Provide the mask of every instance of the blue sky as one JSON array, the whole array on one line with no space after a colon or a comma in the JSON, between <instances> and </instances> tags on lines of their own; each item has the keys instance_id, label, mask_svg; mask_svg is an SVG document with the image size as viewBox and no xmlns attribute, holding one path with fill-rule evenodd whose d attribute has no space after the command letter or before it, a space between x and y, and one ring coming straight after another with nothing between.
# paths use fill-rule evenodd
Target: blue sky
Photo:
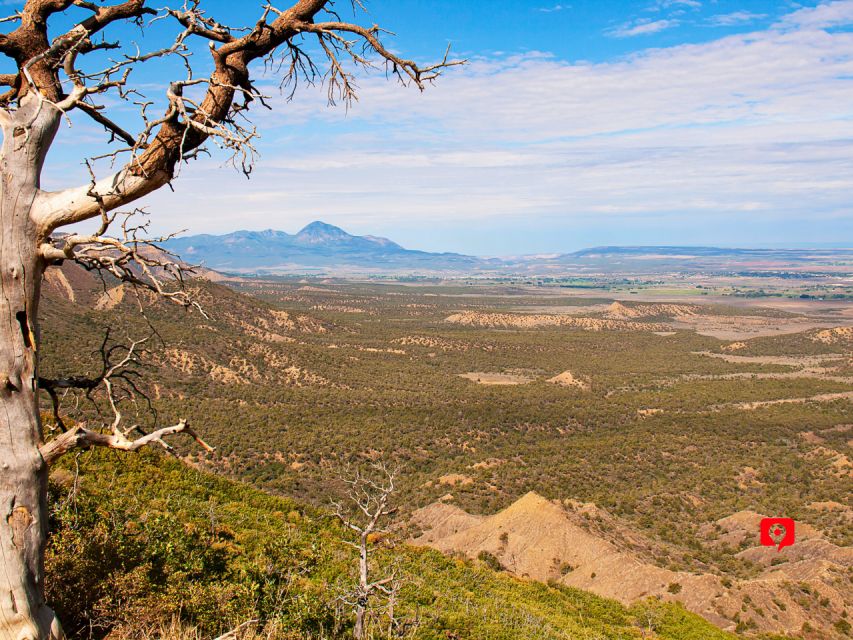
<instances>
[{"instance_id":1,"label":"blue sky","mask_svg":"<svg viewBox=\"0 0 853 640\"><path fill-rule=\"evenodd\" d=\"M377 22L397 34L387 42L396 50L425 61L439 57L448 43L471 64L451 71L427 92L401 88L378 72L360 79L361 101L350 110L326 108L324 91L306 88L290 103L279 95L274 77L263 78L261 84L272 96L273 112L257 112L260 159L250 182L225 165L221 153L185 166L173 192L159 192L146 200L156 231L225 232L241 228L295 230L318 218L355 232L386 235L411 248L493 255L561 252L599 244L707 244L747 246L853 243L853 0L821 2L698 0L568 0L564 2L371 0L361 23ZM54 189L83 176L78 154L103 138L97 128L75 117L72 129L64 128L46 171L45 186ZM256 19L253 2L206 1L212 15L248 25ZM139 77L156 94L170 70L157 67L141 71ZM145 47L162 41L165 25L157 26L138 42Z\"/></svg>"}]
</instances>

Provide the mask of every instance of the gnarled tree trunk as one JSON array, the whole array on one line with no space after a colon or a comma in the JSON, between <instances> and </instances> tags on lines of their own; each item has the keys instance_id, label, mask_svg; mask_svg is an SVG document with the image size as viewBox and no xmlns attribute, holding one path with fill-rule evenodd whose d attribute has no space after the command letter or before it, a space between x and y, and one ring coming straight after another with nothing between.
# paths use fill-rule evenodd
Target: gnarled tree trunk
<instances>
[{"instance_id":1,"label":"gnarled tree trunk","mask_svg":"<svg viewBox=\"0 0 853 640\"><path fill-rule=\"evenodd\" d=\"M131 45L102 69L100 56L86 72L81 59L91 52L123 46L98 35L115 23L142 24L144 17L159 14L143 0L84 2L77 0L26 0L22 9L2 23L20 23L9 33L0 32L0 53L15 63L17 73L0 73L0 86L10 88L0 95L0 126L4 132L0 165L0 493L0 640L59 640L64 634L43 598L43 560L47 531L46 481L48 464L75 446L106 446L130 452L171 434L186 433L197 438L185 420L131 441L121 426L121 414L113 404L116 418L109 433L77 427L44 447L38 409L38 306L41 278L49 262L81 258L86 244L109 247L125 257L138 257L136 241L126 244L105 235L110 219L95 236L74 235L59 247L47 241L52 230L103 216L169 183L178 164L211 138L234 153L234 160L248 174L254 157L254 129L240 124L251 102L262 99L251 82L249 65L281 48L291 63L283 78L285 84L326 77L330 99L355 100L354 76L340 62L347 59L359 67L372 65L373 53L393 75L422 89L448 67L463 63L446 59L424 68L391 52L379 40L381 29L343 22L315 20L331 4L328 0L292 0L284 12L267 5L254 28L247 31L219 24L195 2L186 3L182 10L165 9L160 14L180 27L171 46L142 53ZM128 151L127 162L113 175L57 192L41 192L39 179L47 150L53 140L63 111L86 114L129 148L114 150L113 159ZM169 84L167 110L159 119L151 119L143 106L139 132L131 134L90 101L96 95L118 94L122 100L153 104L129 83L130 70L146 61L178 56L189 67L189 39L207 42L214 71L206 78L193 74ZM48 20L71 7L92 13L60 36L50 38ZM328 66L325 75L293 38L315 37ZM110 273L181 301L154 282L145 283L120 268ZM204 98L197 102L183 96L184 87L205 85ZM384 510L386 492L371 524L391 512ZM368 595L388 580L367 584ZM108 386L108 373L98 382Z\"/></svg>"},{"instance_id":2,"label":"gnarled tree trunk","mask_svg":"<svg viewBox=\"0 0 853 640\"><path fill-rule=\"evenodd\" d=\"M43 593L43 561L48 517L46 497L47 466L38 450L43 439L38 406L38 307L40 287L45 265L39 253L40 231L32 218L31 209L39 189L39 177L46 151L57 130L58 114L49 105L40 107L36 99L30 97L22 107L2 121L4 139L0 164L0 407L0 571L0 640L35 640L63 638L61 628L53 613L45 604Z\"/></svg>"},{"instance_id":3,"label":"gnarled tree trunk","mask_svg":"<svg viewBox=\"0 0 853 640\"><path fill-rule=\"evenodd\" d=\"M354 640L362 640L365 636L365 619L370 591L368 575L368 553L367 549L368 541L368 533L364 532L360 535L359 554L359 584L357 590L357 597L355 609L356 618L353 633Z\"/></svg>"}]
</instances>

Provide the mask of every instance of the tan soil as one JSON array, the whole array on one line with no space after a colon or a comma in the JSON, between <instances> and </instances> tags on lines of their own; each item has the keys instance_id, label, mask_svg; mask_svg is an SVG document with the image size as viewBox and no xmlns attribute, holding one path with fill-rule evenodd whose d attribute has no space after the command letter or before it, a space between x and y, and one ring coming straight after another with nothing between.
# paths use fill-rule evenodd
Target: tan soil
<instances>
[{"instance_id":1,"label":"tan soil","mask_svg":"<svg viewBox=\"0 0 853 640\"><path fill-rule=\"evenodd\" d=\"M826 501L824 502L814 502L807 505L807 508L820 512L830 512L840 514L846 522L853 523L853 507L833 501Z\"/></svg>"},{"instance_id":2,"label":"tan soil","mask_svg":"<svg viewBox=\"0 0 853 640\"><path fill-rule=\"evenodd\" d=\"M584 391L589 391L591 387L589 382L581 377L577 377L570 371L565 371L549 379L548 382L567 387L575 387Z\"/></svg>"},{"instance_id":3,"label":"tan soil","mask_svg":"<svg viewBox=\"0 0 853 640\"><path fill-rule=\"evenodd\" d=\"M213 380L228 385L239 384L243 385L250 382L230 368L215 364L211 366L208 376Z\"/></svg>"},{"instance_id":4,"label":"tan soil","mask_svg":"<svg viewBox=\"0 0 853 640\"><path fill-rule=\"evenodd\" d=\"M822 444L826 442L825 439L817 435L812 431L805 432L801 432L797 435L806 442L813 444Z\"/></svg>"},{"instance_id":5,"label":"tan soil","mask_svg":"<svg viewBox=\"0 0 853 640\"><path fill-rule=\"evenodd\" d=\"M383 349L371 347L365 347L358 345L342 345L345 347L349 347L361 352L372 353L382 353L398 355L407 355L406 351L400 349L388 348Z\"/></svg>"},{"instance_id":6,"label":"tan soil","mask_svg":"<svg viewBox=\"0 0 853 640\"><path fill-rule=\"evenodd\" d=\"M125 294L125 285L121 284L103 292L95 303L95 309L101 311L110 310L115 308L123 301Z\"/></svg>"},{"instance_id":7,"label":"tan soil","mask_svg":"<svg viewBox=\"0 0 853 640\"><path fill-rule=\"evenodd\" d=\"M437 484L451 486L465 486L473 484L474 482L473 478L462 474L448 474L438 478Z\"/></svg>"},{"instance_id":8,"label":"tan soil","mask_svg":"<svg viewBox=\"0 0 853 640\"><path fill-rule=\"evenodd\" d=\"M804 458L810 460L817 460L823 463L822 473L827 476L842 478L853 478L853 463L847 455L826 446L819 445L804 453L799 455Z\"/></svg>"},{"instance_id":9,"label":"tan soil","mask_svg":"<svg viewBox=\"0 0 853 640\"><path fill-rule=\"evenodd\" d=\"M489 458L482 461L471 465L471 469L489 469L497 467L507 462L505 459L495 458Z\"/></svg>"},{"instance_id":10,"label":"tan soil","mask_svg":"<svg viewBox=\"0 0 853 640\"><path fill-rule=\"evenodd\" d=\"M411 519L410 524L423 532L418 539L418 544L429 546L434 542L468 529L484 519L483 517L469 514L457 506L448 504L454 498L449 493L439 501L416 512Z\"/></svg>"},{"instance_id":11,"label":"tan soil","mask_svg":"<svg viewBox=\"0 0 853 640\"><path fill-rule=\"evenodd\" d=\"M853 342L853 327L846 326L844 327L838 327L821 331L812 336L812 340L826 344L848 343Z\"/></svg>"},{"instance_id":12,"label":"tan soil","mask_svg":"<svg viewBox=\"0 0 853 640\"><path fill-rule=\"evenodd\" d=\"M223 384L238 384L243 385L261 379L261 373L255 365L240 357L233 357L229 362L229 367L219 364L200 355L184 350L172 348L165 351L162 359L163 363L183 373L190 375L201 375L206 374L210 379ZM323 377L293 365L279 367L276 378L283 384L294 386L331 386L331 382ZM280 364L285 364L286 360L282 359ZM263 374L268 377L270 372Z\"/></svg>"},{"instance_id":13,"label":"tan soil","mask_svg":"<svg viewBox=\"0 0 853 640\"><path fill-rule=\"evenodd\" d=\"M283 370L280 378L284 383L299 387L306 386L332 386L332 383L327 379L321 376L303 369L294 365L291 365ZM340 388L346 388L341 385L336 385Z\"/></svg>"},{"instance_id":14,"label":"tan soil","mask_svg":"<svg viewBox=\"0 0 853 640\"><path fill-rule=\"evenodd\" d=\"M250 382L232 369L218 364L200 355L188 351L171 348L166 350L164 354L166 364L179 371L186 374L205 374L212 380L225 384L246 384Z\"/></svg>"},{"instance_id":15,"label":"tan soil","mask_svg":"<svg viewBox=\"0 0 853 640\"><path fill-rule=\"evenodd\" d=\"M71 302L76 302L77 300L75 292L63 270L54 268L45 271L44 278L45 285L58 293L62 297Z\"/></svg>"},{"instance_id":16,"label":"tan soil","mask_svg":"<svg viewBox=\"0 0 853 640\"><path fill-rule=\"evenodd\" d=\"M693 354L718 359L731 363L746 364L777 365L804 368L810 368L815 369L819 368L822 363L840 360L846 360L849 356L837 353L814 356L744 356L714 353L707 351L700 351Z\"/></svg>"},{"instance_id":17,"label":"tan soil","mask_svg":"<svg viewBox=\"0 0 853 640\"><path fill-rule=\"evenodd\" d=\"M310 308L316 311L324 311L355 314L362 314L369 313L368 310L362 308L345 305L315 305Z\"/></svg>"},{"instance_id":18,"label":"tan soil","mask_svg":"<svg viewBox=\"0 0 853 640\"><path fill-rule=\"evenodd\" d=\"M164 354L167 363L175 369L183 373L190 374L196 373L204 359L190 352L177 349L167 349Z\"/></svg>"},{"instance_id":19,"label":"tan soil","mask_svg":"<svg viewBox=\"0 0 853 640\"><path fill-rule=\"evenodd\" d=\"M821 356L741 356L706 352L693 352L698 355L724 360L731 363L740 364L774 365L790 367L797 370L783 373L758 373L744 372L710 375L688 374L675 379L670 379L663 382L669 382L685 380L721 380L744 379L773 379L778 380L804 378L811 378L853 384L853 377L848 376L834 375L837 370L829 365L838 364L848 361L849 357L839 354L828 354Z\"/></svg>"},{"instance_id":20,"label":"tan soil","mask_svg":"<svg viewBox=\"0 0 853 640\"><path fill-rule=\"evenodd\" d=\"M243 378L256 382L260 381L262 377L257 367L244 358L238 357L233 357L230 361L228 367L236 372Z\"/></svg>"},{"instance_id":21,"label":"tan soil","mask_svg":"<svg viewBox=\"0 0 853 640\"><path fill-rule=\"evenodd\" d=\"M450 323L474 327L506 329L533 329L551 327L566 327L594 331L614 330L621 331L666 331L669 327L661 324L605 319L575 317L566 315L544 314L524 314L486 313L468 311L450 315L445 321Z\"/></svg>"},{"instance_id":22,"label":"tan soil","mask_svg":"<svg viewBox=\"0 0 853 640\"><path fill-rule=\"evenodd\" d=\"M413 335L393 340L392 343L404 346L418 346L445 351L467 351L471 348L469 344L438 337Z\"/></svg>"},{"instance_id":23,"label":"tan soil","mask_svg":"<svg viewBox=\"0 0 853 640\"><path fill-rule=\"evenodd\" d=\"M312 292L328 294L338 294L342 292L331 289L327 289L311 286L306 285L301 287L296 290L302 292Z\"/></svg>"},{"instance_id":24,"label":"tan soil","mask_svg":"<svg viewBox=\"0 0 853 640\"><path fill-rule=\"evenodd\" d=\"M646 304L627 306L617 300L609 306L605 315L609 318L614 319L640 319L658 317L666 317L679 318L696 316L701 313L702 307L695 305L673 304Z\"/></svg>"},{"instance_id":25,"label":"tan soil","mask_svg":"<svg viewBox=\"0 0 853 640\"><path fill-rule=\"evenodd\" d=\"M659 408L649 408L645 409L638 409L637 414L642 417L647 417L664 413L664 410Z\"/></svg>"},{"instance_id":26,"label":"tan soil","mask_svg":"<svg viewBox=\"0 0 853 640\"><path fill-rule=\"evenodd\" d=\"M648 331L670 336L674 330L690 330L700 334L725 340L740 341L752 338L804 332L813 329L822 329L832 326L830 321L806 317L780 318L761 316L738 316L702 315L700 305L655 304L630 307L615 302L601 318L580 317L566 314L519 314L466 311L454 314L446 318L447 322L474 327L508 329L532 329L552 327L567 327L595 331L611 330L622 331ZM671 317L666 323L642 321L647 318Z\"/></svg>"},{"instance_id":27,"label":"tan soil","mask_svg":"<svg viewBox=\"0 0 853 640\"><path fill-rule=\"evenodd\" d=\"M798 404L812 402L833 402L837 400L853 400L853 392L836 392L816 395L808 397L796 398L788 398L773 400L759 401L727 404L714 406L715 409L734 407L744 410L753 410L764 407L776 405L794 403Z\"/></svg>"},{"instance_id":28,"label":"tan soil","mask_svg":"<svg viewBox=\"0 0 853 640\"><path fill-rule=\"evenodd\" d=\"M249 336L268 342L277 343L296 343L296 338L282 334L282 332L316 334L325 334L328 330L324 325L316 320L307 316L295 316L287 312L278 310L271 310L265 314L254 317L251 323L242 318L232 317L233 321Z\"/></svg>"},{"instance_id":29,"label":"tan soil","mask_svg":"<svg viewBox=\"0 0 853 640\"><path fill-rule=\"evenodd\" d=\"M671 325L674 329L692 330L701 335L713 337L723 340L741 341L759 337L765 337L805 332L812 329L829 327L832 323L821 319L805 318L777 318L762 316L723 316L697 315L679 317Z\"/></svg>"},{"instance_id":30,"label":"tan soil","mask_svg":"<svg viewBox=\"0 0 853 640\"><path fill-rule=\"evenodd\" d=\"M264 344L258 343L254 343L249 345L247 350L250 355L262 357L267 368L278 369L284 368L290 365L290 361L287 356L272 348Z\"/></svg>"},{"instance_id":31,"label":"tan soil","mask_svg":"<svg viewBox=\"0 0 853 640\"><path fill-rule=\"evenodd\" d=\"M475 558L482 550L493 554L507 570L517 575L543 581L551 579L627 603L651 596L680 601L690 610L726 629L733 629L735 616L750 607L749 615L761 631L780 633L799 632L806 621L829 638L834 637L832 625L843 610L853 603L849 581L838 579L853 566L853 548L840 548L820 538L819 533L806 525L798 526L798 543L779 552L761 547L748 548L743 554L764 568L755 579L741 581L727 589L717 575L676 572L647 563L586 528L587 517L594 518L604 512L593 505L569 502L567 508L530 492L508 508L492 516L473 516L454 506L437 503L413 513L412 524L424 533L410 542ZM757 538L758 524L763 515L742 511L716 523L723 533L742 541L747 535ZM783 586L793 581L804 583L830 601L822 610L787 591ZM778 566L769 565L781 553L788 562ZM671 584L679 584L682 590L676 595L668 591ZM628 526L624 528L631 536L638 537Z\"/></svg>"},{"instance_id":32,"label":"tan soil","mask_svg":"<svg viewBox=\"0 0 853 640\"><path fill-rule=\"evenodd\" d=\"M764 486L764 483L759 480L759 472L753 467L746 466L742 470L735 478L740 489L745 490L752 488Z\"/></svg>"},{"instance_id":33,"label":"tan soil","mask_svg":"<svg viewBox=\"0 0 853 640\"><path fill-rule=\"evenodd\" d=\"M853 424L840 424L820 431L823 433L845 433L849 431L853 430Z\"/></svg>"},{"instance_id":34,"label":"tan soil","mask_svg":"<svg viewBox=\"0 0 853 640\"><path fill-rule=\"evenodd\" d=\"M457 374L461 377L483 385L506 386L527 384L533 381L533 378L523 375L511 373L470 372L463 374Z\"/></svg>"},{"instance_id":35,"label":"tan soil","mask_svg":"<svg viewBox=\"0 0 853 640\"><path fill-rule=\"evenodd\" d=\"M289 336L285 336L278 333L269 331L258 327L244 321L240 321L240 325L246 334L250 336L267 342L278 343L292 343L296 342L296 339Z\"/></svg>"}]
</instances>

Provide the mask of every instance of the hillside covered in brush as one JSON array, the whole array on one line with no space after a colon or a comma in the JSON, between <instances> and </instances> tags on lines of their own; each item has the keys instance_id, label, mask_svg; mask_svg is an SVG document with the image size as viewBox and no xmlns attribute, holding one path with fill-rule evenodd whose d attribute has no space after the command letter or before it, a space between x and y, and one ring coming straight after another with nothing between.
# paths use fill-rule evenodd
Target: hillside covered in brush
<instances>
[{"instance_id":1,"label":"hillside covered in brush","mask_svg":"<svg viewBox=\"0 0 853 640\"><path fill-rule=\"evenodd\" d=\"M54 471L51 478L52 532L47 562L47 596L62 615L72 638L211 638L252 620L255 635L272 640L351 638L351 616L339 598L355 583L356 556L346 533L327 512L192 469L180 462L150 452L135 456L93 451ZM485 562L450 558L432 550L401 545L391 537L375 542L375 572L396 566L402 587L395 610L396 626L389 636L387 614L378 611L370 630L370 638L537 640L592 638L627 640L652 637L664 640L724 640L731 637L678 606L650 600L630 607L576 589L522 580L492 570Z\"/></svg>"},{"instance_id":2,"label":"hillside covered in brush","mask_svg":"<svg viewBox=\"0 0 853 640\"><path fill-rule=\"evenodd\" d=\"M559 289L541 292L511 285L474 286L449 283L350 283L338 280L267 279L231 280L228 286L195 280L188 285L209 317L150 299L68 268L45 286L44 376L96 371L106 324L123 327L116 340L150 335L141 384L151 401L126 406L144 428L154 423L186 418L217 451L206 455L188 441L175 442L179 452L197 467L324 510L336 489L334 480L345 467L382 459L403 465L397 497L402 525L421 509L457 514L458 532L443 529L420 542L513 572L621 599L627 609L651 595L686 607L724 629L746 633L785 633L810 640L844 638L851 613L851 435L849 334L842 315L807 315L754 306L622 301L607 296L577 298ZM793 516L804 534L802 544L772 555L755 550L759 514ZM518 528L498 530L503 513L531 491L559 509L534 509ZM622 563L587 562L596 548L641 567L632 590L618 590ZM543 553L522 544L527 528L561 535ZM470 518L494 518L477 529ZM425 525L404 538L428 534Z\"/></svg>"}]
</instances>

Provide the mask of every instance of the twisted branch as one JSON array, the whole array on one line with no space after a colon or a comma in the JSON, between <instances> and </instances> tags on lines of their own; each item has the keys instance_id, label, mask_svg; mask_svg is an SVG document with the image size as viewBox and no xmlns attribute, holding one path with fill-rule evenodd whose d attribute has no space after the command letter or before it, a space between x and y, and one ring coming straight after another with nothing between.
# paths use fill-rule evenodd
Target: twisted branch
<instances>
[{"instance_id":1,"label":"twisted branch","mask_svg":"<svg viewBox=\"0 0 853 640\"><path fill-rule=\"evenodd\" d=\"M122 19L140 22L143 16L155 13L141 0L130 0L107 8L82 0L30 0L23 12L25 17L40 11L47 16L73 4L94 13L49 45L45 33L35 30L42 44L23 58L18 79L7 78L13 88L7 93L6 107L23 98L33 86L40 107L63 113L77 108L106 128L112 140L127 145L101 158L129 154L119 172L94 184L52 193L38 192L32 214L45 238L58 227L85 220L120 207L171 182L181 162L196 156L208 139L231 154L230 162L248 176L257 155L252 143L257 134L254 127L241 124L238 119L256 101L267 104L252 84L249 66L253 60L268 59L281 47L290 61L282 82L295 90L300 78L310 83L320 76L320 67L299 43L306 33L316 37L328 69L322 76L328 84L330 104L340 99L348 105L357 99L355 76L346 63L369 70L382 61L391 75L422 90L446 69L464 62L449 60L447 52L440 62L423 67L388 50L379 39L383 30L375 25L369 28L341 21L315 22L315 16L324 10L337 17L327 0L297 0L288 10L280 10L267 3L253 28L228 27L205 13L199 0L186 0L182 9L164 9L153 20L174 20L182 29L171 46L148 53L126 54L101 71L86 73L77 68L77 58L92 51L117 46L106 42L95 43L91 37L109 24ZM112 92L127 102L140 93L130 87L130 72L138 65L152 59L179 56L187 71L185 79L173 81L166 92L167 106L161 118L148 118L149 99L138 100L143 129L135 135L87 100L94 95ZM195 78L187 43L191 37L207 40L214 70L208 77ZM24 19L20 28L0 38L0 48L18 46L34 28ZM203 96L196 101L184 93L185 87L205 85ZM62 94L59 76L61 71L73 87L68 94Z\"/></svg>"},{"instance_id":2,"label":"twisted branch","mask_svg":"<svg viewBox=\"0 0 853 640\"><path fill-rule=\"evenodd\" d=\"M129 388L129 396L142 395L133 380L137 374L132 367L139 363L140 348L147 342L148 338L133 341L128 345L117 345L107 348L108 334L101 347L104 368L100 374L93 378L76 377L53 379L39 378L40 387L46 390L54 403L54 414L65 431L40 447L40 453L48 466L73 449L100 446L125 451L134 451L151 444L158 444L174 455L175 449L165 441L166 437L181 433L189 434L206 451L213 452L212 447L202 440L185 419L181 419L177 424L159 428L149 433L144 432L140 425L135 424L126 429L122 427L124 417L120 407L122 399L119 395L122 382ZM82 389L89 397L96 390L102 388L113 415L112 423L91 430L84 421L68 429L61 420L56 389ZM111 361L116 353L123 353L116 363ZM141 434L136 438L128 437L134 433Z\"/></svg>"}]
</instances>

